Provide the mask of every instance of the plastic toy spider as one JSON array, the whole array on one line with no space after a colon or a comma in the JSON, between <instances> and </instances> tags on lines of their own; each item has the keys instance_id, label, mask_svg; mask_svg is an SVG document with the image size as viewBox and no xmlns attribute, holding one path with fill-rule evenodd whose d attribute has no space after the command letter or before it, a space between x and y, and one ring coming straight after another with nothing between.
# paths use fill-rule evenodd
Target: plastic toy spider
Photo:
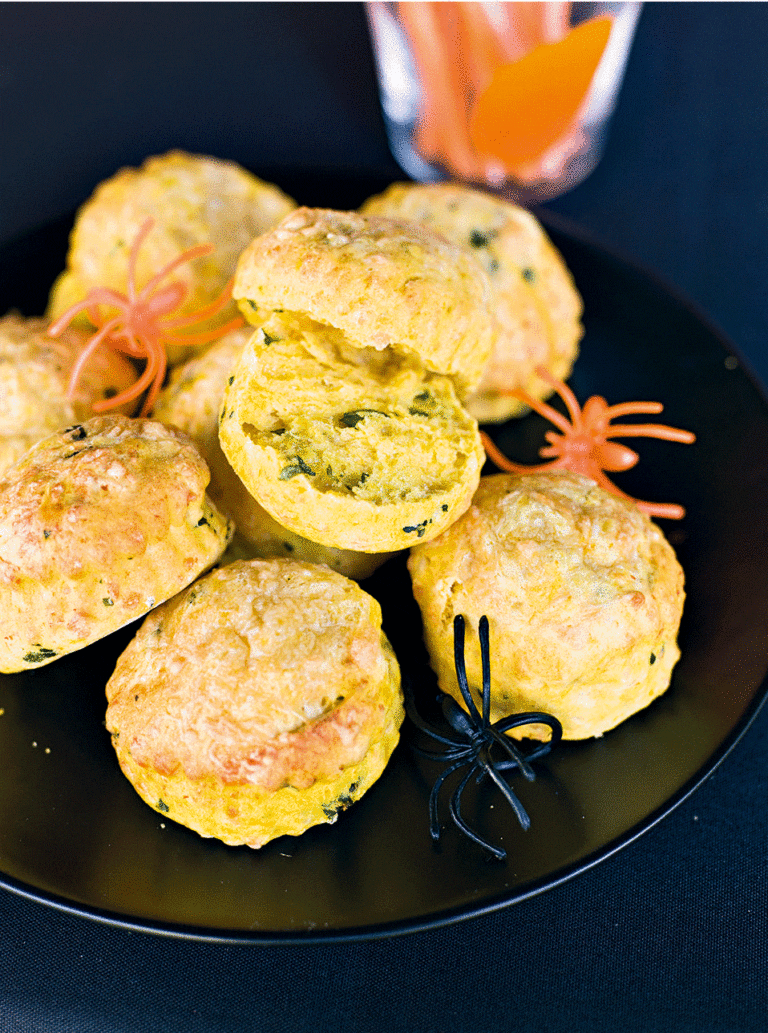
<instances>
[{"instance_id":1,"label":"plastic toy spider","mask_svg":"<svg viewBox=\"0 0 768 1033\"><path fill-rule=\"evenodd\" d=\"M447 747L444 751L434 752L414 746L416 752L429 759L450 764L437 778L429 797L430 835L436 843L441 835L438 811L438 800L441 788L450 776L464 766L469 766L449 800L451 818L463 833L499 860L506 859L506 852L484 839L468 826L461 813L462 795L474 774L478 784L488 776L501 791L524 829L530 828L530 818L501 772L516 769L530 782L536 778L530 763L547 754L562 738L562 726L555 717L537 711L510 716L490 724L490 650L488 617L480 617L478 632L481 649L482 671L482 711L479 711L468 686L464 657L465 619L460 613L454 619L454 657L458 683L467 711L449 694L438 692L443 717L459 738L440 733L428 726L417 712L410 688L406 686L406 708L411 722L425 735ZM551 737L526 754L504 733L527 724L546 724L551 730ZM501 759L494 759L494 750L502 754Z\"/></svg>"},{"instance_id":2,"label":"plastic toy spider","mask_svg":"<svg viewBox=\"0 0 768 1033\"><path fill-rule=\"evenodd\" d=\"M179 266L211 252L213 245L199 245L183 252L157 272L139 292L135 283L137 259L141 246L154 225L154 219L148 218L142 225L131 247L127 269L127 295L108 287L92 288L85 298L68 309L49 328L49 336L57 337L79 313L85 312L97 329L84 348L73 367L68 386L68 399L73 397L81 373L92 354L102 343L134 359L147 360L144 370L132 386L114 397L94 404L94 411L99 412L118 407L137 398L149 388L139 415L145 416L150 412L164 380L167 364L166 345L200 345L217 339L243 322L239 317L217 328L192 334L180 334L176 331L214 316L228 304L231 298L231 281L214 302L192 314L167 318L181 305L188 293L187 285L175 280L162 286L163 281ZM106 318L101 313L101 307L117 309L117 315Z\"/></svg>"},{"instance_id":3,"label":"plastic toy spider","mask_svg":"<svg viewBox=\"0 0 768 1033\"><path fill-rule=\"evenodd\" d=\"M541 367L535 372L563 398L570 416L570 421L555 409L518 389L509 392L555 425L562 433L550 430L544 435L550 445L540 448L541 457L554 457L551 462L530 466L517 464L507 459L485 432L481 432L487 455L502 470L522 474L560 468L588 476L606 490L621 498L635 502L639 509L651 516L679 519L685 515L684 507L673 504L659 504L640 501L624 493L606 477L603 471L622 471L634 467L640 456L629 447L607 439L616 437L637 436L654 437L682 443L694 443L694 433L660 424L610 424L614 418L627 415L660 413L664 407L658 402L628 402L609 406L601 396L591 396L581 409L572 390Z\"/></svg>"}]
</instances>

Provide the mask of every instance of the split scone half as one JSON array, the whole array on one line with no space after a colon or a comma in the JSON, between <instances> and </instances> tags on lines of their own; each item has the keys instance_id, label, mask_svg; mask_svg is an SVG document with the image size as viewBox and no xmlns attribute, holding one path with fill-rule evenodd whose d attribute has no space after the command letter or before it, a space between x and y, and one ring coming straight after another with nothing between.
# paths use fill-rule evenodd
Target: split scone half
<instances>
[{"instance_id":1,"label":"split scone half","mask_svg":"<svg viewBox=\"0 0 768 1033\"><path fill-rule=\"evenodd\" d=\"M280 835L299 835L313 825L336 821L337 814L362 796L381 775L397 743L404 714L397 660L382 630L380 605L354 582L323 566L278 558L235 562L213 571L149 615L121 657L107 685L107 726L122 770L144 801L157 811L206 837L215 837L228 844L257 848Z\"/></svg>"},{"instance_id":2,"label":"split scone half","mask_svg":"<svg viewBox=\"0 0 768 1033\"><path fill-rule=\"evenodd\" d=\"M279 523L306 538L329 547L372 553L396 551L436 535L468 507L485 457L476 422L461 403L479 381L490 351L493 328L487 305L487 278L477 262L440 236L414 224L360 216L355 213L304 208L288 216L277 228L255 240L239 260L233 295L256 328L229 380L220 416L219 434L223 452L249 491Z\"/></svg>"},{"instance_id":3,"label":"split scone half","mask_svg":"<svg viewBox=\"0 0 768 1033\"><path fill-rule=\"evenodd\" d=\"M453 619L461 613L468 623L466 666L473 693L480 706L482 678L477 629L482 614L489 619L491 672L491 720L529 711L543 711L560 719L565 739L581 739L601 735L647 705L667 689L678 655L677 636L684 600L684 575L674 552L658 526L633 503L606 492L587 477L562 471L525 475L501 474L484 477L467 513L437 539L412 550L408 563L415 597L423 615L425 642L441 688L462 702L454 667ZM512 735L549 736L546 726L531 726Z\"/></svg>"},{"instance_id":4,"label":"split scone half","mask_svg":"<svg viewBox=\"0 0 768 1033\"><path fill-rule=\"evenodd\" d=\"M497 327L492 353L481 380L466 406L481 423L501 421L526 411L523 403L507 394L512 389L522 389L535 398L545 398L552 390L534 371L542 365L556 378L566 380L576 359L583 328L581 324L582 302L565 262L533 214L497 196L459 183L395 183L382 193L367 200L360 210L366 214L414 220L439 232L480 261L490 282L490 301Z\"/></svg>"},{"instance_id":5,"label":"split scone half","mask_svg":"<svg viewBox=\"0 0 768 1033\"><path fill-rule=\"evenodd\" d=\"M2 403L0 414L0 472L17 460L33 445L48 435L93 415L93 404L115 396L133 384L136 378L135 368L129 360L113 349L98 349L82 371L72 398L67 395L70 374L90 335L72 326L55 339L47 335L48 321L39 317L25 317L12 311L0 319L0 396Z\"/></svg>"},{"instance_id":6,"label":"split scone half","mask_svg":"<svg viewBox=\"0 0 768 1033\"><path fill-rule=\"evenodd\" d=\"M218 431L218 418L228 379L253 329L249 327L242 327L230 332L203 352L173 370L166 387L160 392L152 413L153 418L178 427L190 435L208 464L211 474L208 494L218 507L235 522L234 539L222 560L279 556L326 564L340 573L358 580L364 579L390 557L391 553L365 553L328 547L309 540L278 524L247 490L222 451Z\"/></svg>"},{"instance_id":7,"label":"split scone half","mask_svg":"<svg viewBox=\"0 0 768 1033\"><path fill-rule=\"evenodd\" d=\"M111 415L92 418L43 439L0 476L0 607L4 616L0 643L0 671L7 673L38 668L108 635L182 589L219 559L231 538L231 526L204 493L210 475L203 459L187 436L158 422Z\"/></svg>"},{"instance_id":8,"label":"split scone half","mask_svg":"<svg viewBox=\"0 0 768 1033\"><path fill-rule=\"evenodd\" d=\"M173 281L183 283L188 293L175 314L191 314L215 301L233 275L239 255L255 236L275 225L297 205L280 188L257 177L234 162L175 150L149 158L139 167L125 167L101 183L78 211L70 238L65 270L55 281L48 304L48 315L52 322L98 286L126 293L130 250L147 217L156 223L137 254L136 282L141 287L183 252L198 245L213 245L213 251L173 270ZM168 353L171 364L189 357L189 347L169 346ZM222 323L235 314L235 305L217 319Z\"/></svg>"}]
</instances>

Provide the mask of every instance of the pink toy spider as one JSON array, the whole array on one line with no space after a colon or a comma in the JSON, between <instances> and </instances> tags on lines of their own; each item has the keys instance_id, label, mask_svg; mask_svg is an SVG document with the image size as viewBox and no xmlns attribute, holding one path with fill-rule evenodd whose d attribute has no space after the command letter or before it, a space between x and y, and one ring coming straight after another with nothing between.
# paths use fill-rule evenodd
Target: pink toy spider
<instances>
[{"instance_id":1,"label":"pink toy spider","mask_svg":"<svg viewBox=\"0 0 768 1033\"><path fill-rule=\"evenodd\" d=\"M673 504L658 504L639 501L622 492L605 475L603 471L621 471L633 467L639 460L638 454L628 447L607 439L625 436L646 436L684 443L694 443L694 433L660 424L610 424L614 418L632 414L650 414L662 412L663 406L656 402L628 402L610 406L602 396L591 396L581 409L572 390L542 367L538 367L536 373L557 392L566 404L571 422L551 406L532 397L522 390L513 390L509 393L552 422L562 433L551 430L544 434L550 445L540 448L541 457L554 457L551 462L530 466L513 463L496 446L486 433L481 432L487 455L502 470L521 474L561 468L590 477L606 490L621 498L635 502L639 509L651 516L678 519L686 515L683 507Z\"/></svg>"},{"instance_id":2,"label":"pink toy spider","mask_svg":"<svg viewBox=\"0 0 768 1033\"><path fill-rule=\"evenodd\" d=\"M73 398L81 372L92 354L102 343L132 358L147 361L144 370L131 387L112 398L93 404L95 413L115 408L135 399L148 389L139 416L148 415L163 384L167 366L166 345L198 345L214 341L243 322L239 317L217 328L192 334L176 333L181 329L209 318L221 311L230 302L232 281L226 286L216 301L192 314L167 318L181 305L188 293L188 286L178 281L160 285L179 266L212 251L213 245L199 245L184 252L168 263L139 290L135 283L137 258L141 246L154 225L154 219L148 218L142 225L131 247L127 270L127 295L106 286L91 289L85 298L68 309L49 328L49 335L56 338L80 312L85 311L97 330L86 345L73 366L68 385L68 399ZM107 318L102 315L101 307L117 309L117 314Z\"/></svg>"}]
</instances>

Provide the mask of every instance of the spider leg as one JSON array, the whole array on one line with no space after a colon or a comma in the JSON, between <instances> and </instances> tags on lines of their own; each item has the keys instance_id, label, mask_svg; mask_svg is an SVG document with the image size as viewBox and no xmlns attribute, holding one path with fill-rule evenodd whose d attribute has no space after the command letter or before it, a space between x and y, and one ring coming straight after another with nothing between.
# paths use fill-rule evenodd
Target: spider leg
<instances>
[{"instance_id":1,"label":"spider leg","mask_svg":"<svg viewBox=\"0 0 768 1033\"><path fill-rule=\"evenodd\" d=\"M519 474L534 473L553 468L556 464L551 462L534 465L518 464L508 459L495 444L485 431L480 431L480 436L488 458L502 470Z\"/></svg>"},{"instance_id":2,"label":"spider leg","mask_svg":"<svg viewBox=\"0 0 768 1033\"><path fill-rule=\"evenodd\" d=\"M144 241L155 225L155 221L150 215L142 224L134 239L129 252L127 268L127 291L129 300L132 305L136 301L137 297L135 278L138 253Z\"/></svg>"},{"instance_id":3,"label":"spider leg","mask_svg":"<svg viewBox=\"0 0 768 1033\"><path fill-rule=\"evenodd\" d=\"M464 765L465 761L461 760L453 764L438 776L432 788L429 799L429 816L430 834L433 841L437 842L440 837L440 830L438 810L438 798L440 790L446 779L454 772Z\"/></svg>"},{"instance_id":4,"label":"spider leg","mask_svg":"<svg viewBox=\"0 0 768 1033\"><path fill-rule=\"evenodd\" d=\"M538 366L535 371L539 377L551 386L564 402L571 418L571 427L557 411L545 403L539 403L535 410L538 411L567 434L574 430L581 430L583 426L582 410L574 393L565 383L557 379L544 366ZM558 419L552 419L553 412Z\"/></svg>"},{"instance_id":5,"label":"spider leg","mask_svg":"<svg viewBox=\"0 0 768 1033\"><path fill-rule=\"evenodd\" d=\"M456 825L468 838L488 851L498 860L506 860L506 851L493 845L471 829L461 815L461 801L464 789L470 780L477 766L477 762L474 763L461 781L459 785L452 795L449 803L450 813Z\"/></svg>"},{"instance_id":6,"label":"spider leg","mask_svg":"<svg viewBox=\"0 0 768 1033\"><path fill-rule=\"evenodd\" d=\"M482 776L486 775L492 779L512 808L522 828L526 830L530 827L531 821L527 813L509 785L500 773L487 748L483 748L478 755L478 762L482 767Z\"/></svg>"},{"instance_id":7,"label":"spider leg","mask_svg":"<svg viewBox=\"0 0 768 1033\"><path fill-rule=\"evenodd\" d=\"M530 724L543 724L549 727L551 731L550 739L539 744L536 748L526 755L526 760L529 762L547 754L555 746L562 740L562 726L558 719L551 715L540 712L528 712L500 720L493 726L494 732L505 733L513 728L520 727Z\"/></svg>"},{"instance_id":8,"label":"spider leg","mask_svg":"<svg viewBox=\"0 0 768 1033\"><path fill-rule=\"evenodd\" d=\"M492 742L496 744L505 752L512 763L507 766L512 767L518 767L522 775L529 781L535 780L535 773L528 762L526 757L516 746L512 740L500 733L494 728L489 728L488 733L491 738Z\"/></svg>"},{"instance_id":9,"label":"spider leg","mask_svg":"<svg viewBox=\"0 0 768 1033\"><path fill-rule=\"evenodd\" d=\"M618 497L635 504L638 509L650 516L673 519L682 519L685 515L685 508L677 504L666 504L646 502L635 498L622 491L607 477L600 471L594 471L591 476L599 486Z\"/></svg>"},{"instance_id":10,"label":"spider leg","mask_svg":"<svg viewBox=\"0 0 768 1033\"><path fill-rule=\"evenodd\" d=\"M76 388L84 367L94 352L108 336L120 323L120 317L116 317L104 325L99 331L90 338L73 365L68 384L66 397L70 402L74 396Z\"/></svg>"},{"instance_id":11,"label":"spider leg","mask_svg":"<svg viewBox=\"0 0 768 1033\"><path fill-rule=\"evenodd\" d=\"M433 752L414 744L412 747L416 753L425 758L439 762L449 762L466 757L472 751L472 747L468 746L462 746L457 744L454 748L443 751Z\"/></svg>"},{"instance_id":12,"label":"spider leg","mask_svg":"<svg viewBox=\"0 0 768 1033\"><path fill-rule=\"evenodd\" d=\"M89 318L96 326L98 321L92 318L91 308L103 305L120 309L124 307L127 299L118 293L107 288L98 288L89 292L87 297L67 308L57 320L48 327L48 335L52 337L58 337L67 325L82 311L87 311Z\"/></svg>"},{"instance_id":13,"label":"spider leg","mask_svg":"<svg viewBox=\"0 0 768 1033\"><path fill-rule=\"evenodd\" d=\"M482 719L484 727L488 727L490 720L490 702L491 680L489 626L489 621L487 615L481 615L478 626L478 633L481 649L482 677Z\"/></svg>"},{"instance_id":14,"label":"spider leg","mask_svg":"<svg viewBox=\"0 0 768 1033\"><path fill-rule=\"evenodd\" d=\"M214 250L213 245L199 245L189 249L176 257L168 263L145 284L138 297L142 301L146 300L153 292L160 282L181 265L210 253Z\"/></svg>"},{"instance_id":15,"label":"spider leg","mask_svg":"<svg viewBox=\"0 0 768 1033\"><path fill-rule=\"evenodd\" d=\"M663 404L658 402L649 402L637 401L635 402L627 402L606 406L604 411L604 415L608 422L620 416L635 414L657 414L663 412Z\"/></svg>"},{"instance_id":16,"label":"spider leg","mask_svg":"<svg viewBox=\"0 0 768 1033\"><path fill-rule=\"evenodd\" d=\"M224 287L217 299L208 305L188 315L175 317L164 321L164 326L168 328L178 328L208 319L215 315L227 306L231 300L231 294L234 278L231 278ZM240 325L244 321L240 318Z\"/></svg>"},{"instance_id":17,"label":"spider leg","mask_svg":"<svg viewBox=\"0 0 768 1033\"><path fill-rule=\"evenodd\" d=\"M636 436L651 437L683 443L694 443L695 435L688 431L662 424L646 423L648 424L614 424L607 429L604 436L610 438L628 436Z\"/></svg>"},{"instance_id":18,"label":"spider leg","mask_svg":"<svg viewBox=\"0 0 768 1033\"><path fill-rule=\"evenodd\" d=\"M473 699L469 689L464 658L464 643L465 621L463 615L457 614L454 619L454 658L458 685L471 717L476 724L481 722L481 716Z\"/></svg>"}]
</instances>

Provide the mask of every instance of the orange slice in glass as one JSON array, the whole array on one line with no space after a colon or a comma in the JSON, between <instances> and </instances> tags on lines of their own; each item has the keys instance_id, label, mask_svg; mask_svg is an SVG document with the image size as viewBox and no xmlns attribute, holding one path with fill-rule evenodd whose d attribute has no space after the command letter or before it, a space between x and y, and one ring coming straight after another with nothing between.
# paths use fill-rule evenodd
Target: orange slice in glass
<instances>
[{"instance_id":1,"label":"orange slice in glass","mask_svg":"<svg viewBox=\"0 0 768 1033\"><path fill-rule=\"evenodd\" d=\"M601 16L578 25L556 43L539 45L519 60L496 67L489 85L476 99L470 119L470 137L476 150L503 163L510 172L539 158L570 129L586 97L610 36L613 20L610 16Z\"/></svg>"}]
</instances>

